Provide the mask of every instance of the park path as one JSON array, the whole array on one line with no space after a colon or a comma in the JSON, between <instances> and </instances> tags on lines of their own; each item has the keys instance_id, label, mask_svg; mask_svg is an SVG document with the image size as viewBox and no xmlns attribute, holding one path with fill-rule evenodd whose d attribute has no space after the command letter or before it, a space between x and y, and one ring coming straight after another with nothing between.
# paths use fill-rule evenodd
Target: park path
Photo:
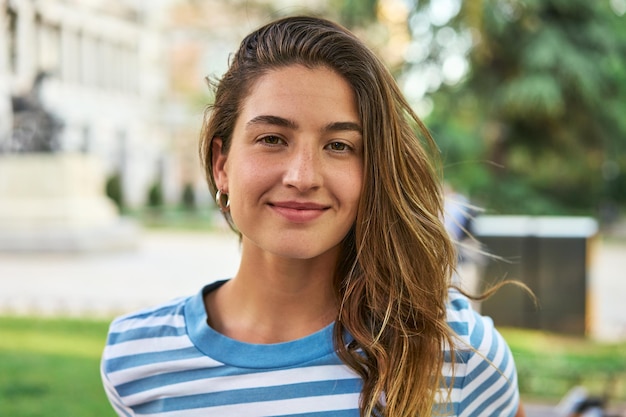
<instances>
[{"instance_id":1,"label":"park path","mask_svg":"<svg viewBox=\"0 0 626 417\"><path fill-rule=\"evenodd\" d=\"M233 234L226 231L213 233L154 231L142 231L136 249L126 251L91 253L60 254L48 253L0 253L0 314L29 314L108 317L166 301L179 296L189 295L199 290L204 284L232 276L236 269L239 258L238 240Z\"/></svg>"}]
</instances>

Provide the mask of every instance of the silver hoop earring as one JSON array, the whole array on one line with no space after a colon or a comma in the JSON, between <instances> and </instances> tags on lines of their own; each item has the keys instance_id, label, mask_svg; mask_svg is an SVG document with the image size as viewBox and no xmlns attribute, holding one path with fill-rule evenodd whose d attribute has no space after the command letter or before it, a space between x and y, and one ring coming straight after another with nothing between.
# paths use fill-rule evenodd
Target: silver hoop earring
<instances>
[{"instance_id":1,"label":"silver hoop earring","mask_svg":"<svg viewBox=\"0 0 626 417\"><path fill-rule=\"evenodd\" d=\"M228 194L223 193L220 189L218 189L215 196L216 203L222 213L229 211L230 201ZM226 202L224 204L224 197L226 198Z\"/></svg>"}]
</instances>

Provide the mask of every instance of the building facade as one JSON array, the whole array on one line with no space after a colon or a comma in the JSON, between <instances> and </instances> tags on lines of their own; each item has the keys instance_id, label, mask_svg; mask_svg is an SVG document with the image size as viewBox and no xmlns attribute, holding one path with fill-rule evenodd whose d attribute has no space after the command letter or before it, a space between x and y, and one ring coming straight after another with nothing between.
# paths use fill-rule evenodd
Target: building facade
<instances>
[{"instance_id":1,"label":"building facade","mask_svg":"<svg viewBox=\"0 0 626 417\"><path fill-rule=\"evenodd\" d=\"M124 200L130 207L143 204L147 187L154 181L165 148L166 138L158 122L159 108L166 89L166 76L162 62L161 40L162 34L156 12L159 8L146 9L140 1L58 0L0 0L0 116L3 121L0 125L0 138L5 141L13 141L11 117L11 97L31 94L36 78L45 73L38 96L45 108L61 120L64 126L60 140L60 151L93 154L102 160L108 175L120 174Z\"/></svg>"}]
</instances>

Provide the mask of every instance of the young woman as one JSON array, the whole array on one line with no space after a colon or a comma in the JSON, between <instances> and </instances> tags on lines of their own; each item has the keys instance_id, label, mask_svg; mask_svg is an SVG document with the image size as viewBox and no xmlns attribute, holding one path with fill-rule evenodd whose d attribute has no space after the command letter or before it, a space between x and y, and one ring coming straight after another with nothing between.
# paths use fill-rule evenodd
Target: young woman
<instances>
[{"instance_id":1,"label":"young woman","mask_svg":"<svg viewBox=\"0 0 626 417\"><path fill-rule=\"evenodd\" d=\"M207 114L200 149L209 184L224 215L241 239L241 265L232 279L210 284L195 295L120 318L112 324L101 367L105 389L117 413L123 416L424 416L434 414L460 416L521 416L514 361L506 344L489 320L471 312L466 297L449 287L450 275L454 268L455 251L442 223L441 181L432 161L436 161L435 147L426 129L414 114L381 61L351 33L334 23L314 17L289 17L268 24L246 37L216 89L215 103Z\"/></svg>"}]
</instances>

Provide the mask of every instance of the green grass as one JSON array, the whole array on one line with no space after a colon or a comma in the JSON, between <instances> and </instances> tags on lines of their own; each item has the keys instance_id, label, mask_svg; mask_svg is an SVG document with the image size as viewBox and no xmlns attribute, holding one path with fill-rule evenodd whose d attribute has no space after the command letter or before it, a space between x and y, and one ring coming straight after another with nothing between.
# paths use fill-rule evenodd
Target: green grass
<instances>
[{"instance_id":1,"label":"green grass","mask_svg":"<svg viewBox=\"0 0 626 417\"><path fill-rule=\"evenodd\" d=\"M573 386L582 385L593 395L601 396L608 394L611 403L626 403L626 342L616 343L601 343L586 339L556 335L537 331L514 329L500 329L512 350L517 366L521 394L527 398L552 400L559 399Z\"/></svg>"},{"instance_id":2,"label":"green grass","mask_svg":"<svg viewBox=\"0 0 626 417\"><path fill-rule=\"evenodd\" d=\"M104 394L100 379L99 368L100 355L104 346L108 322L100 320L0 317L0 416L25 417L63 416L98 417L115 416ZM500 329L514 354L519 374L520 388L525 399L540 400L556 402L574 385L582 383L593 393L601 395L610 375L615 376L613 402L626 402L626 342L618 344L602 344L583 339L571 338L533 331L514 329Z\"/></svg>"},{"instance_id":3,"label":"green grass","mask_svg":"<svg viewBox=\"0 0 626 417\"><path fill-rule=\"evenodd\" d=\"M66 416L97 417L115 416L104 394L99 374L99 360L104 345L108 323L100 321L24 318L0 318L0 415L16 417Z\"/></svg>"}]
</instances>

